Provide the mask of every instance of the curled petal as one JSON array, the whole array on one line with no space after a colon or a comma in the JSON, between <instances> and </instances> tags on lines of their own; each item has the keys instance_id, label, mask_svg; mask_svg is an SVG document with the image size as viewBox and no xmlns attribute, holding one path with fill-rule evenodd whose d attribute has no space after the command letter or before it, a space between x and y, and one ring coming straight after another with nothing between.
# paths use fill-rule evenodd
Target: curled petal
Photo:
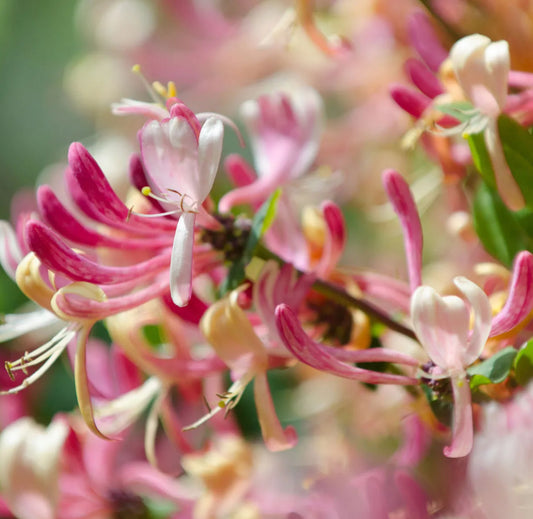
<instances>
[{"instance_id":1,"label":"curled petal","mask_svg":"<svg viewBox=\"0 0 533 519\"><path fill-rule=\"evenodd\" d=\"M399 173L393 170L386 170L382 176L384 186L390 201L395 211L398 216L403 229L404 239L404 244L406 252L411 290L414 291L421 283L422 258L423 240L422 228L419 216L414 199L407 183Z\"/></svg>"},{"instance_id":2,"label":"curled petal","mask_svg":"<svg viewBox=\"0 0 533 519\"><path fill-rule=\"evenodd\" d=\"M472 448L473 442L473 424L471 402L471 393L469 384L466 379L453 376L451 380L454 400L452 433L453 435L452 444L444 448L444 454L448 457L463 457L469 454Z\"/></svg>"},{"instance_id":3,"label":"curled petal","mask_svg":"<svg viewBox=\"0 0 533 519\"><path fill-rule=\"evenodd\" d=\"M123 282L155 274L169 266L169 253L162 254L138 264L124 267L108 267L92 261L75 252L69 247L52 231L40 222L30 221L27 225L27 233L28 245L48 268L56 273L60 273L75 281L85 281L98 284L110 284Z\"/></svg>"},{"instance_id":4,"label":"curled petal","mask_svg":"<svg viewBox=\"0 0 533 519\"><path fill-rule=\"evenodd\" d=\"M375 372L345 364L337 359L326 350L309 338L302 328L295 313L287 305L281 304L276 309L276 315L278 331L286 347L301 361L316 369L346 378L372 384L398 384L403 385L418 384L418 380L412 377Z\"/></svg>"},{"instance_id":5,"label":"curled petal","mask_svg":"<svg viewBox=\"0 0 533 519\"><path fill-rule=\"evenodd\" d=\"M533 308L533 255L527 251L523 251L517 255L514 265L513 274L508 291L509 295L507 300L501 311L493 318L490 333L491 337L498 336L511 330L527 317Z\"/></svg>"},{"instance_id":6,"label":"curled petal","mask_svg":"<svg viewBox=\"0 0 533 519\"><path fill-rule=\"evenodd\" d=\"M297 435L295 429L290 426L283 430L275 411L266 374L263 370L255 374L254 383L254 398L263 438L268 449L274 452L285 450L293 447L297 441Z\"/></svg>"},{"instance_id":7,"label":"curled petal","mask_svg":"<svg viewBox=\"0 0 533 519\"><path fill-rule=\"evenodd\" d=\"M331 201L327 201L322 204L321 208L326 226L325 243L324 241L323 252L316 270L318 275L324 277L336 266L344 250L346 239L346 229L343 215L339 207Z\"/></svg>"}]
</instances>

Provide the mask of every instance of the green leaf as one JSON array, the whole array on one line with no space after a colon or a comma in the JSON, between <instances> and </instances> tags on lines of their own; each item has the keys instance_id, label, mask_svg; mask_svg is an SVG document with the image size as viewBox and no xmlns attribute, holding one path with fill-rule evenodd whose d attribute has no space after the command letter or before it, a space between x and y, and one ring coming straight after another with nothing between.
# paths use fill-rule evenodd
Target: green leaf
<instances>
[{"instance_id":1,"label":"green leaf","mask_svg":"<svg viewBox=\"0 0 533 519\"><path fill-rule=\"evenodd\" d=\"M473 222L476 231L487 252L507 266L511 266L514 256L519 252L527 248L528 239L515 214L506 207L496 191L485 184L482 184L475 195L473 206Z\"/></svg>"},{"instance_id":2,"label":"green leaf","mask_svg":"<svg viewBox=\"0 0 533 519\"><path fill-rule=\"evenodd\" d=\"M519 385L524 386L533 378L533 340L529 340L518 352L513 363L515 379Z\"/></svg>"},{"instance_id":3,"label":"green leaf","mask_svg":"<svg viewBox=\"0 0 533 519\"><path fill-rule=\"evenodd\" d=\"M455 102L438 105L435 106L435 109L443 113L451 116L461 122L464 122L472 118L473 114L477 112L471 103L464 101Z\"/></svg>"},{"instance_id":4,"label":"green leaf","mask_svg":"<svg viewBox=\"0 0 533 519\"><path fill-rule=\"evenodd\" d=\"M478 133L474 134L470 134L466 136L476 169L478 170L486 184L492 188L496 189L495 177L490 156L487 150L483 133Z\"/></svg>"},{"instance_id":5,"label":"green leaf","mask_svg":"<svg viewBox=\"0 0 533 519\"><path fill-rule=\"evenodd\" d=\"M144 497L143 501L146 508L146 512L143 517L143 519L166 519L176 512L176 505L170 501L158 498L159 499L155 499L150 497Z\"/></svg>"},{"instance_id":6,"label":"green leaf","mask_svg":"<svg viewBox=\"0 0 533 519\"><path fill-rule=\"evenodd\" d=\"M500 115L498 119L498 130L505 158L513 176L521 191L527 206L533 207L533 136L523 127L517 122L511 118L505 115Z\"/></svg>"},{"instance_id":7,"label":"green leaf","mask_svg":"<svg viewBox=\"0 0 533 519\"><path fill-rule=\"evenodd\" d=\"M251 260L254 254L256 248L261 238L271 225L275 217L276 213L278 200L282 190L278 188L262 205L253 217L250 233L242 257L231 265L227 276L223 281L219 288L221 296L238 287L244 280L246 276L245 271L247 265Z\"/></svg>"},{"instance_id":8,"label":"green leaf","mask_svg":"<svg viewBox=\"0 0 533 519\"><path fill-rule=\"evenodd\" d=\"M491 383L498 383L504 381L508 376L516 356L517 352L513 347L509 346L495 354L486 360L467 369L467 373L471 375L470 386L472 390L479 386Z\"/></svg>"},{"instance_id":9,"label":"green leaf","mask_svg":"<svg viewBox=\"0 0 533 519\"><path fill-rule=\"evenodd\" d=\"M261 238L271 225L276 215L278 201L281 194L281 190L279 187L261 206L254 216L252 223L250 234L245 250L244 255L248 262Z\"/></svg>"},{"instance_id":10,"label":"green leaf","mask_svg":"<svg viewBox=\"0 0 533 519\"><path fill-rule=\"evenodd\" d=\"M453 406L453 402L450 398L440 397L428 386L422 383L421 388L427 400L434 415L440 423L449 427L452 425Z\"/></svg>"}]
</instances>

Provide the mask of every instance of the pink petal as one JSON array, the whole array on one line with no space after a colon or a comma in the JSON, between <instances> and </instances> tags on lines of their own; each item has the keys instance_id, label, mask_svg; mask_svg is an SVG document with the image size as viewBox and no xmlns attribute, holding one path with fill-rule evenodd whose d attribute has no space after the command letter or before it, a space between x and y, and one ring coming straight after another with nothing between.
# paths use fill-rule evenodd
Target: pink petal
<instances>
[{"instance_id":1,"label":"pink petal","mask_svg":"<svg viewBox=\"0 0 533 519\"><path fill-rule=\"evenodd\" d=\"M290 426L283 430L278 418L274 407L266 374L264 371L259 371L254 378L254 397L260 425L264 441L267 447L271 451L276 452L292 448L297 442L297 435L295 429Z\"/></svg>"},{"instance_id":2,"label":"pink petal","mask_svg":"<svg viewBox=\"0 0 533 519\"><path fill-rule=\"evenodd\" d=\"M422 227L416 205L408 185L401 175L397 172L393 170L385 170L382 176L384 186L390 201L401 223L404 235L404 243L407 259L410 284L412 292L421 284L422 257L423 241Z\"/></svg>"},{"instance_id":3,"label":"pink petal","mask_svg":"<svg viewBox=\"0 0 533 519\"><path fill-rule=\"evenodd\" d=\"M533 308L533 255L527 251L523 251L516 256L513 270L513 274L508 291L508 298L502 310L493 318L490 336L493 337L507 332L516 326L527 317Z\"/></svg>"},{"instance_id":4,"label":"pink petal","mask_svg":"<svg viewBox=\"0 0 533 519\"><path fill-rule=\"evenodd\" d=\"M421 12L417 12L410 17L408 23L408 32L411 43L428 67L434 72L438 72L441 64L448 56L448 52L444 49L431 24L427 16Z\"/></svg>"},{"instance_id":5,"label":"pink petal","mask_svg":"<svg viewBox=\"0 0 533 519\"><path fill-rule=\"evenodd\" d=\"M187 305L191 297L192 289L192 268L194 239L195 213L183 213L180 217L177 227L173 245L170 272L170 287L172 300L176 305L181 307Z\"/></svg>"},{"instance_id":6,"label":"pink petal","mask_svg":"<svg viewBox=\"0 0 533 519\"><path fill-rule=\"evenodd\" d=\"M413 84L425 95L430 98L434 98L443 93L444 91L440 82L437 78L423 63L416 59L411 58L407 60L404 66L406 72Z\"/></svg>"},{"instance_id":7,"label":"pink petal","mask_svg":"<svg viewBox=\"0 0 533 519\"><path fill-rule=\"evenodd\" d=\"M295 313L287 305L281 304L276 309L276 315L278 331L280 336L288 350L292 352L299 360L318 370L327 372L342 377L373 384L398 384L402 385L419 384L418 380L412 377L375 372L348 365L338 360L325 349L308 337L301 326Z\"/></svg>"},{"instance_id":8,"label":"pink petal","mask_svg":"<svg viewBox=\"0 0 533 519\"><path fill-rule=\"evenodd\" d=\"M16 235L13 229L9 223L5 221L0 221L0 265L9 276L15 281L15 275L16 269L23 257L22 252L19 247Z\"/></svg>"},{"instance_id":9,"label":"pink petal","mask_svg":"<svg viewBox=\"0 0 533 519\"><path fill-rule=\"evenodd\" d=\"M444 454L448 457L463 457L468 455L472 449L473 441L473 423L471 401L471 393L469 384L467 380L463 378L452 377L451 381L452 385L454 401L452 432L453 436L451 445L444 448Z\"/></svg>"},{"instance_id":10,"label":"pink petal","mask_svg":"<svg viewBox=\"0 0 533 519\"><path fill-rule=\"evenodd\" d=\"M40 212L44 219L53 229L64 237L75 243L91 247L107 247L119 249L140 249L170 247L170 240L166 237L150 239L148 238L136 238L128 237L120 238L104 235L80 223L62 204L50 188L47 185L39 187L37 194L37 198Z\"/></svg>"},{"instance_id":11,"label":"pink petal","mask_svg":"<svg viewBox=\"0 0 533 519\"><path fill-rule=\"evenodd\" d=\"M167 267L171 256L168 253L157 255L150 259L134 265L123 267L113 267L105 266L90 260L75 252L69 247L52 231L42 223L35 221L30 221L27 225L27 236L28 244L39 258L50 270L62 274L75 281L86 281L97 284L110 284L128 281L153 275Z\"/></svg>"},{"instance_id":12,"label":"pink petal","mask_svg":"<svg viewBox=\"0 0 533 519\"><path fill-rule=\"evenodd\" d=\"M241 187L251 184L257 179L257 175L253 169L240 154L230 154L225 158L224 167L229 177L236 186ZM221 212L226 212L228 209L219 208Z\"/></svg>"},{"instance_id":13,"label":"pink petal","mask_svg":"<svg viewBox=\"0 0 533 519\"><path fill-rule=\"evenodd\" d=\"M399 107L417 119L421 118L424 112L431 104L431 100L422 94L399 84L390 86L389 91L392 98Z\"/></svg>"},{"instance_id":14,"label":"pink petal","mask_svg":"<svg viewBox=\"0 0 533 519\"><path fill-rule=\"evenodd\" d=\"M328 201L322 203L321 208L326 225L326 232L325 241L322 254L319 263L315 269L319 277L326 277L336 267L338 262L344 251L346 240L346 231L344 218L341 210L334 202Z\"/></svg>"}]
</instances>

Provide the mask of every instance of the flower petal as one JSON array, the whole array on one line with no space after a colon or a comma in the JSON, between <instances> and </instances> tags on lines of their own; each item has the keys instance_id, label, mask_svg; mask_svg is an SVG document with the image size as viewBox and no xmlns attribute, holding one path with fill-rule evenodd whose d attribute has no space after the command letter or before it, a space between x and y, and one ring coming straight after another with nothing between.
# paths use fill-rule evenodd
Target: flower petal
<instances>
[{"instance_id":1,"label":"flower petal","mask_svg":"<svg viewBox=\"0 0 533 519\"><path fill-rule=\"evenodd\" d=\"M444 448L444 454L448 457L463 457L468 455L472 449L473 441L473 423L471 401L471 393L468 381L464 378L452 377L451 381L452 385L454 401L452 433L453 437L451 445Z\"/></svg>"},{"instance_id":2,"label":"flower petal","mask_svg":"<svg viewBox=\"0 0 533 519\"><path fill-rule=\"evenodd\" d=\"M403 385L418 384L418 379L406 376L381 373L359 368L342 362L337 359L326 350L309 338L301 326L295 313L287 305L281 304L276 309L276 321L279 334L285 345L300 361L318 370L327 372L342 377L372 384L398 384Z\"/></svg>"},{"instance_id":3,"label":"flower petal","mask_svg":"<svg viewBox=\"0 0 533 519\"><path fill-rule=\"evenodd\" d=\"M219 166L223 143L224 126L221 120L215 117L209 117L203 125L200 132L198 146L198 178L194 193L188 193L196 200L201 203L208 196L214 182Z\"/></svg>"},{"instance_id":4,"label":"flower petal","mask_svg":"<svg viewBox=\"0 0 533 519\"><path fill-rule=\"evenodd\" d=\"M411 309L411 316L414 330L431 360L443 370L458 369L463 370L463 355L468 343L470 314L463 300L455 296L449 296L441 297L432 287L422 286L416 289L412 296Z\"/></svg>"},{"instance_id":5,"label":"flower petal","mask_svg":"<svg viewBox=\"0 0 533 519\"><path fill-rule=\"evenodd\" d=\"M464 277L455 277L454 283L466 297L470 303L474 314L474 319L473 328L470 335L467 347L463 355L463 366L467 366L474 362L480 355L489 336L491 328L492 314L490 302L484 291L473 282Z\"/></svg>"},{"instance_id":6,"label":"flower petal","mask_svg":"<svg viewBox=\"0 0 533 519\"><path fill-rule=\"evenodd\" d=\"M173 246L170 270L170 286L172 301L178 306L186 306L191 297L192 289L192 267L193 257L195 213L184 213L180 216L176 230Z\"/></svg>"}]
</instances>

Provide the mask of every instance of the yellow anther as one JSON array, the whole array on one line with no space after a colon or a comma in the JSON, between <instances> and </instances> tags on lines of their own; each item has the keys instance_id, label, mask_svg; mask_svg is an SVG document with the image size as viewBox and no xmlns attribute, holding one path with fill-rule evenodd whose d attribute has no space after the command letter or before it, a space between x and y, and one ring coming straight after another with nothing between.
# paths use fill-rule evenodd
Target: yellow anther
<instances>
[{"instance_id":1,"label":"yellow anther","mask_svg":"<svg viewBox=\"0 0 533 519\"><path fill-rule=\"evenodd\" d=\"M134 64L132 68L132 72L140 74L141 72L141 66L138 64Z\"/></svg>"},{"instance_id":2,"label":"yellow anther","mask_svg":"<svg viewBox=\"0 0 533 519\"><path fill-rule=\"evenodd\" d=\"M14 375L12 371L12 366L11 362L7 361L5 363L5 368L8 375L11 380L14 381L15 379Z\"/></svg>"},{"instance_id":3,"label":"yellow anther","mask_svg":"<svg viewBox=\"0 0 533 519\"><path fill-rule=\"evenodd\" d=\"M152 193L152 191L150 187L148 186L144 186L141 191L144 196L150 196Z\"/></svg>"},{"instance_id":4,"label":"yellow anther","mask_svg":"<svg viewBox=\"0 0 533 519\"><path fill-rule=\"evenodd\" d=\"M217 406L223 409L226 407L226 402L222 400L220 400L217 405L219 405Z\"/></svg>"},{"instance_id":5,"label":"yellow anther","mask_svg":"<svg viewBox=\"0 0 533 519\"><path fill-rule=\"evenodd\" d=\"M177 90L174 82L173 81L169 81L167 84L167 95L169 98L176 97L177 97Z\"/></svg>"}]
</instances>

